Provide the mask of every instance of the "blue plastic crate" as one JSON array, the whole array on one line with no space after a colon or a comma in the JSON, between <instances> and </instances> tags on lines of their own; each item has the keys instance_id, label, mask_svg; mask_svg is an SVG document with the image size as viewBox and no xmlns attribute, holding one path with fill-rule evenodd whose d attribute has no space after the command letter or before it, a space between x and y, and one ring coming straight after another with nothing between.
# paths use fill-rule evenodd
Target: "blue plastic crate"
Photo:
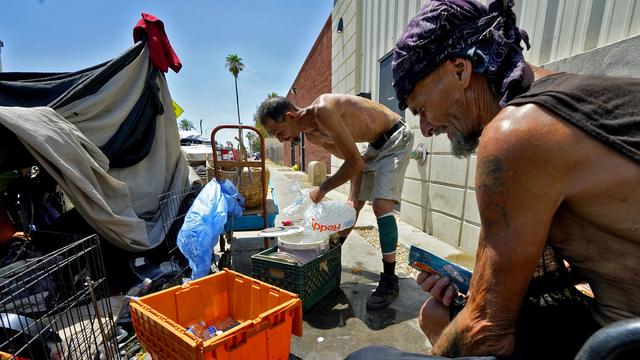
<instances>
[{"instance_id":1,"label":"blue plastic crate","mask_svg":"<svg viewBox=\"0 0 640 360\"><path fill-rule=\"evenodd\" d=\"M252 210L243 212L243 216L239 217L228 218L225 227L225 231L240 231L261 230L265 228L264 223L264 219L262 209ZM272 199L267 199L267 227L274 227L276 215L279 214L279 209L277 204L273 195L273 188L271 188L272 195Z\"/></svg>"},{"instance_id":2,"label":"blue plastic crate","mask_svg":"<svg viewBox=\"0 0 640 360\"><path fill-rule=\"evenodd\" d=\"M262 209L258 213L254 212L246 213L241 217L237 217L229 218L225 226L225 231L240 231L257 230L261 230L265 228L264 223ZM278 213L278 207L274 204L274 212L267 212L267 227L273 227L275 222L275 218Z\"/></svg>"}]
</instances>

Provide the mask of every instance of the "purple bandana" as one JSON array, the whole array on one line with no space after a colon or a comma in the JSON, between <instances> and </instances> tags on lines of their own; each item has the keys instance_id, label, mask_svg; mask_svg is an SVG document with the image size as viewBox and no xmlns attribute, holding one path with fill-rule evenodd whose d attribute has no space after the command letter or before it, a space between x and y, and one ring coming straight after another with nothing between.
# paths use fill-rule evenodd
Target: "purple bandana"
<instances>
[{"instance_id":1,"label":"purple bandana","mask_svg":"<svg viewBox=\"0 0 640 360\"><path fill-rule=\"evenodd\" d=\"M505 106L507 102L528 89L533 80L533 73L526 64L522 53L521 40L530 48L527 33L515 26L516 18L512 10L513 0L495 0L490 3L488 8L474 0L432 0L423 6L417 15L412 18L393 49L393 84L401 110L405 110L407 106L406 102L417 82L432 72L447 59L455 57L462 57L471 59L476 72L482 73L487 77L495 92L501 97L500 105Z\"/></svg>"}]
</instances>

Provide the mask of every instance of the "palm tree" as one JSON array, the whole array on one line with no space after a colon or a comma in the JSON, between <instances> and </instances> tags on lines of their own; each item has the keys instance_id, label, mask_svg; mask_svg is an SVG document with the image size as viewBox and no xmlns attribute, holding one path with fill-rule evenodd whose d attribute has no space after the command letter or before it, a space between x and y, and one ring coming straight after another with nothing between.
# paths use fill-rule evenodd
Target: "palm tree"
<instances>
[{"instance_id":1,"label":"palm tree","mask_svg":"<svg viewBox=\"0 0 640 360\"><path fill-rule=\"evenodd\" d=\"M242 63L242 59L235 54L231 54L226 57L225 67L231 72L234 77L235 82L236 100L237 106L238 122L241 126L241 124L239 109L239 105L238 92L237 81L238 75L244 68L244 64Z\"/></svg>"},{"instance_id":2,"label":"palm tree","mask_svg":"<svg viewBox=\"0 0 640 360\"><path fill-rule=\"evenodd\" d=\"M260 143L259 138L257 134L253 132L246 133L246 137L249 143L249 148L252 154L260 151Z\"/></svg>"},{"instance_id":3,"label":"palm tree","mask_svg":"<svg viewBox=\"0 0 640 360\"><path fill-rule=\"evenodd\" d=\"M181 130L186 131L190 130L195 129L195 126L193 124L193 122L187 119L182 119L179 123L178 128Z\"/></svg>"}]
</instances>

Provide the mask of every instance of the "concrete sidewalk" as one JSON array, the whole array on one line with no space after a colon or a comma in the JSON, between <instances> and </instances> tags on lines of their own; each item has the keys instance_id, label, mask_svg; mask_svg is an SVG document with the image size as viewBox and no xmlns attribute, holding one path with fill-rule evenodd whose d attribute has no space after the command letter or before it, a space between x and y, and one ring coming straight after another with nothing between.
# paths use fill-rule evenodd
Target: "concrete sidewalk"
<instances>
[{"instance_id":1,"label":"concrete sidewalk","mask_svg":"<svg viewBox=\"0 0 640 360\"><path fill-rule=\"evenodd\" d=\"M365 346L375 344L392 346L408 352L424 353L430 349L430 345L420 329L417 319L419 308L428 296L416 285L415 278L416 272L406 264L407 247L414 244L447 258L465 256L460 250L440 241L401 221L398 221L399 239L397 272L400 277L400 295L387 309L376 311L367 311L366 302L370 294L375 290L382 268L381 255L377 235L377 222L370 205L366 205L361 212L355 228L350 235L342 249L342 273L340 289L329 295L304 314L303 337L292 337L291 353L303 359L342 359L352 352ZM272 165L270 169L271 173L271 185L274 189L275 199L281 211L296 199L289 189L292 181L299 181L303 187L307 187L305 174L288 168ZM335 200L346 200L346 196L333 190L326 197ZM280 224L283 216L279 215L276 219L276 224Z\"/></svg>"}]
</instances>

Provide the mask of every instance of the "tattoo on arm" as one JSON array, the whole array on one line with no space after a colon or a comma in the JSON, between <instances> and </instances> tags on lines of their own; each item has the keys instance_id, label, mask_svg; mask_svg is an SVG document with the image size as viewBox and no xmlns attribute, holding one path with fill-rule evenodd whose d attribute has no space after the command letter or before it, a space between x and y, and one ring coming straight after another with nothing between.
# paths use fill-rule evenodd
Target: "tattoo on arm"
<instances>
[{"instance_id":1,"label":"tattoo on arm","mask_svg":"<svg viewBox=\"0 0 640 360\"><path fill-rule=\"evenodd\" d=\"M461 357L463 353L463 343L462 334L458 330L456 323L456 318L454 318L450 324L443 332L437 343L437 348L438 349L434 348L434 354L437 350L437 355L451 357Z\"/></svg>"},{"instance_id":2,"label":"tattoo on arm","mask_svg":"<svg viewBox=\"0 0 640 360\"><path fill-rule=\"evenodd\" d=\"M480 212L482 219L482 225L486 234L492 233L499 225L509 227L510 225L506 205L508 197L508 193L503 164L501 158L497 156L492 156L482 162L479 171L479 183L478 190L480 202Z\"/></svg>"}]
</instances>

